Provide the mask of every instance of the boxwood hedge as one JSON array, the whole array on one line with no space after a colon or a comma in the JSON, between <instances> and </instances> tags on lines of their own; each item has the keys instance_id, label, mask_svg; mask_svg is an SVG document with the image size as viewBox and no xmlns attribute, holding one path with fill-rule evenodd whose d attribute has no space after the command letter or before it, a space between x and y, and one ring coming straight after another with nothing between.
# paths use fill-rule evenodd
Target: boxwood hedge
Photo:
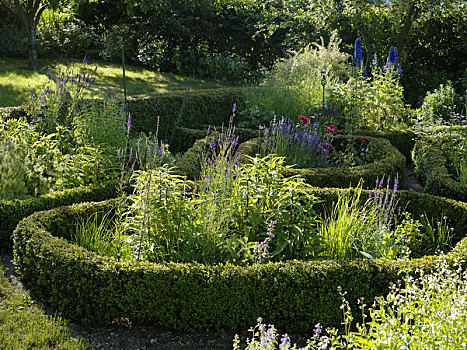
<instances>
[{"instance_id":1,"label":"boxwood hedge","mask_svg":"<svg viewBox=\"0 0 467 350\"><path fill-rule=\"evenodd\" d=\"M7 250L11 249L12 243L11 236L16 226L20 220L38 211L48 210L60 206L83 202L94 201L99 201L114 197L116 197L115 184L98 187L82 187L55 192L48 193L39 197L22 200L4 200L0 199L0 251L3 249Z\"/></svg>"},{"instance_id":2,"label":"boxwood hedge","mask_svg":"<svg viewBox=\"0 0 467 350\"><path fill-rule=\"evenodd\" d=\"M375 130L360 130L359 134L363 136L369 137L384 138L388 140L395 147L408 159L410 159L412 150L414 146L415 142L415 133L410 130L389 130L385 131Z\"/></svg>"},{"instance_id":3,"label":"boxwood hedge","mask_svg":"<svg viewBox=\"0 0 467 350\"><path fill-rule=\"evenodd\" d=\"M356 186L361 179L363 179L363 188L374 188L376 179L390 176L392 178L404 176L405 172L406 159L389 141L385 139L369 137L369 140L372 144L372 153L379 156L379 160L361 166L357 166L346 168L335 167L329 168L318 168L298 169L294 168L290 169L285 172L286 176L301 175L309 184L320 187L343 187ZM261 138L255 138L240 145L239 150L242 154L254 156L258 151ZM333 142L344 142L361 136L341 135L336 135Z\"/></svg>"},{"instance_id":4,"label":"boxwood hedge","mask_svg":"<svg viewBox=\"0 0 467 350\"><path fill-rule=\"evenodd\" d=\"M401 279L403 275L416 273L416 269L433 270L440 258L436 256L428 256L420 259L392 261L385 260L286 262L237 266L230 264L206 265L195 263L168 263L160 264L130 261L121 262L89 252L66 241L74 231L77 218L96 212L106 213L116 205L114 199L105 202L79 204L36 213L21 221L14 233L14 253L23 281L29 285L35 293L44 298L66 316L78 321L96 324L107 323L123 318L135 323L150 323L176 329L214 329L220 327L230 329L244 329L254 323L259 315L266 321L286 330L310 333L317 322L327 326L340 327L343 319L338 285L344 290L352 308L358 310L357 299L364 297L367 304L371 304L376 296L388 294L389 285ZM464 236L467 225L467 204L439 197L400 190L398 196L400 205L408 207L415 217L427 212L434 216L445 215L455 228L457 247L446 256L450 259L467 256L467 240ZM331 189L315 189L314 194L323 199L322 205L329 204L345 190ZM364 191L364 195L369 195L371 191Z\"/></svg>"},{"instance_id":5,"label":"boxwood hedge","mask_svg":"<svg viewBox=\"0 0 467 350\"><path fill-rule=\"evenodd\" d=\"M415 167L414 166L415 173L424 186L424 192L432 194L446 197L462 201L467 202L467 186L455 181L449 173L448 168L448 161L439 147L432 143L419 140L415 145L412 153L412 157Z\"/></svg>"}]
</instances>

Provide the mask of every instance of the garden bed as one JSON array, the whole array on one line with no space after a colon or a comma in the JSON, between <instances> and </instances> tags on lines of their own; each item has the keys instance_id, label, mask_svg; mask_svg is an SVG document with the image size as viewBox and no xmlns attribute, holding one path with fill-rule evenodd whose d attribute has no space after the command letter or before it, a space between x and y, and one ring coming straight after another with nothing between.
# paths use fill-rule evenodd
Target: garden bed
<instances>
[{"instance_id":1,"label":"garden bed","mask_svg":"<svg viewBox=\"0 0 467 350\"><path fill-rule=\"evenodd\" d=\"M353 309L357 309L357 299L363 298L368 305L378 296L388 294L390 283L395 283L405 275L415 273L417 268L431 270L440 259L436 256L426 256L420 259L405 260L309 261L292 261L241 266L231 264L165 263L160 264L130 261L121 262L89 252L69 242L78 217L87 217L96 212L105 213L115 207L115 199L105 202L80 204L36 213L20 222L14 234L14 248L15 258L24 281L40 296L47 300L65 316L84 323L105 324L123 318L135 323L150 323L181 330L196 329L243 329L253 325L259 316L267 316L269 322L289 330L310 333L317 321L327 326L340 327L342 321L341 300L337 287L342 287ZM467 241L464 237L467 224L467 204L429 195L402 191L397 196L401 206L406 206L415 218L427 212L434 217L443 216L454 226L456 247L446 256L450 258L466 256ZM324 201L321 205L335 201L345 190L327 189L316 189L312 192ZM369 196L372 191L364 191L365 196Z\"/></svg>"},{"instance_id":2,"label":"garden bed","mask_svg":"<svg viewBox=\"0 0 467 350\"><path fill-rule=\"evenodd\" d=\"M292 168L287 170L285 174L287 176L299 175L304 178L306 182L314 186L323 187L345 188L351 186L355 186L363 179L363 188L373 188L377 179L382 179L383 177L400 178L405 174L405 167L406 159L388 140L370 137L367 140L373 144L371 145L373 154L378 155L378 159L373 162L359 166L343 167L317 168L300 169ZM239 151L244 155L254 156L259 150L259 146L262 140L261 138L255 138L244 143L239 146ZM338 142L347 142L361 136L335 135L334 140Z\"/></svg>"}]
</instances>

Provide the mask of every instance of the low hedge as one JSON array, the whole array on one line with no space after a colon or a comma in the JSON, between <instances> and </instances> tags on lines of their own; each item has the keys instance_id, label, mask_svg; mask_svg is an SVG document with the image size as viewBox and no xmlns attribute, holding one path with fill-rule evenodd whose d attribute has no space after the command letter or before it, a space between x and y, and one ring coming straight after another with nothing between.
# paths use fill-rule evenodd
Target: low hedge
<instances>
[{"instance_id":1,"label":"low hedge","mask_svg":"<svg viewBox=\"0 0 467 350\"><path fill-rule=\"evenodd\" d=\"M356 186L362 178L364 188L374 188L377 179L390 176L392 178L399 177L399 180L405 173L406 159L389 141L385 139L369 137L369 141L372 142L373 151L381 157L378 161L360 166L345 168L336 167L326 168L290 169L285 172L286 176L301 175L309 184L320 187L343 187ZM261 138L255 138L240 145L239 150L242 154L253 156L258 152ZM344 142L351 139L361 137L350 135L336 135L333 142Z\"/></svg>"},{"instance_id":2,"label":"low hedge","mask_svg":"<svg viewBox=\"0 0 467 350\"><path fill-rule=\"evenodd\" d=\"M128 108L132 117L132 130L136 132L144 132L146 133L158 131L158 135L161 140L169 140L172 136L174 128L179 127L192 128L196 129L206 124L211 125L227 125L232 114L232 107L237 101L241 93L241 88L219 88L221 89L177 91L166 93L128 97Z\"/></svg>"},{"instance_id":3,"label":"low hedge","mask_svg":"<svg viewBox=\"0 0 467 350\"><path fill-rule=\"evenodd\" d=\"M203 128L189 128L181 127L176 129L173 139L170 145L170 151L176 153L184 153L193 146L196 141L204 138L208 136L208 133L213 135L213 131L220 131L222 126L206 126ZM239 142L244 142L252 138L260 136L261 130L256 130L244 128L235 127L235 133L239 138Z\"/></svg>"},{"instance_id":4,"label":"low hedge","mask_svg":"<svg viewBox=\"0 0 467 350\"><path fill-rule=\"evenodd\" d=\"M4 200L0 199L0 251L3 249L7 250L11 249L12 245L11 236L19 221L35 212L39 211L48 210L60 206L83 202L94 201L99 201L114 197L116 196L115 185L108 185L101 187L82 187L49 193L36 198L32 198L23 200Z\"/></svg>"},{"instance_id":5,"label":"low hedge","mask_svg":"<svg viewBox=\"0 0 467 350\"><path fill-rule=\"evenodd\" d=\"M359 134L363 136L380 138L384 138L391 142L391 144L395 147L408 159L410 159L412 150L415 144L415 133L411 130L389 130L385 131L375 130L371 130L360 130Z\"/></svg>"},{"instance_id":6,"label":"low hedge","mask_svg":"<svg viewBox=\"0 0 467 350\"><path fill-rule=\"evenodd\" d=\"M442 196L462 201L467 202L467 186L455 181L449 173L448 168L448 161L443 154L442 150L440 149L434 144L420 140L416 144L413 150L412 157L415 167L414 166L415 173L423 185L424 183L424 192L430 194Z\"/></svg>"},{"instance_id":7,"label":"low hedge","mask_svg":"<svg viewBox=\"0 0 467 350\"><path fill-rule=\"evenodd\" d=\"M310 333L317 322L327 326L340 327L343 318L338 286L344 290L353 310L358 310L357 299L364 297L368 306L378 296L388 294L390 283L394 283L407 274L415 274L417 269L433 270L440 258L436 256L429 256L419 259L393 261L385 260L286 262L237 266L230 264L206 265L195 263L184 264L174 263L160 264L130 261L121 262L89 252L67 241L75 228L74 224L78 217L88 216L95 212L105 213L115 206L114 199L104 202L79 204L36 213L21 221L14 233L14 252L16 261L24 282L30 286L36 294L49 302L65 316L81 322L104 324L124 317L134 323L149 323L182 330L227 328L237 330L251 326L259 316L278 327L290 331ZM467 257L467 240L464 236L467 225L467 204L444 198L404 191L397 193L400 205L408 207L415 217L421 213L428 212L433 215L445 215L454 226L457 233L456 240L461 240L447 258ZM328 189L315 189L314 194L323 199L324 203L330 203L346 190ZM364 191L364 196L370 195L371 191Z\"/></svg>"}]
</instances>

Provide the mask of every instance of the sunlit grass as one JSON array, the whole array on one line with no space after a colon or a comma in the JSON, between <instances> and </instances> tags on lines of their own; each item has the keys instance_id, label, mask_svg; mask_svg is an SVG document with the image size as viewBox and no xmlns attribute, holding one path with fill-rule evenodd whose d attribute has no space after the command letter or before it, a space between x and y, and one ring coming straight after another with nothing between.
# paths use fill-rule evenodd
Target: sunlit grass
<instances>
[{"instance_id":1,"label":"sunlit grass","mask_svg":"<svg viewBox=\"0 0 467 350\"><path fill-rule=\"evenodd\" d=\"M8 281L0 264L0 349L72 349L74 350L87 348L81 340L75 339L70 336L70 332L59 317L49 317L36 305L27 292L23 292L14 288Z\"/></svg>"},{"instance_id":2,"label":"sunlit grass","mask_svg":"<svg viewBox=\"0 0 467 350\"><path fill-rule=\"evenodd\" d=\"M59 59L39 59L39 69L36 73L28 70L28 61L24 59L0 58L0 107L7 107L20 105L25 102L30 94L28 84L33 89L37 90L47 82L47 72L55 68L59 64ZM191 77L184 77L169 73L154 72L141 67L126 66L126 84L127 96L131 96L152 93L158 93L184 89L188 86L194 89L211 89L226 86L214 81ZM89 63L85 65L81 60L74 63L74 67L78 72L82 69L94 69L97 65L97 88L101 88L104 92L123 96L123 81L121 65L98 62L94 64ZM68 59L64 59L60 66L63 71L69 63Z\"/></svg>"}]
</instances>

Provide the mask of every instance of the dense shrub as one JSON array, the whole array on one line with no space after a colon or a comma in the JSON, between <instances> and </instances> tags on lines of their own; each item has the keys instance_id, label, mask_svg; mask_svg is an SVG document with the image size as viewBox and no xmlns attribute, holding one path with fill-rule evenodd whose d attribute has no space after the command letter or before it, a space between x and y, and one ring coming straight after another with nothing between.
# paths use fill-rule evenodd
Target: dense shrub
<instances>
[{"instance_id":1,"label":"dense shrub","mask_svg":"<svg viewBox=\"0 0 467 350\"><path fill-rule=\"evenodd\" d=\"M431 92L428 92L423 101L421 108L421 118L420 122L424 122L428 124L434 124L438 122L445 123L451 122L454 117L455 105L454 90L451 83L449 82L444 86L442 83L438 88Z\"/></svg>"},{"instance_id":2,"label":"dense shrub","mask_svg":"<svg viewBox=\"0 0 467 350\"><path fill-rule=\"evenodd\" d=\"M200 329L220 327L232 329L244 328L254 323L259 316L267 317L268 321L291 331L311 332L317 322L330 326L339 327L342 321L341 300L337 287L347 292L346 297L353 309L357 309L357 299L364 297L367 304L371 304L376 296L388 294L390 284L411 273L417 268L429 270L434 268L439 259L435 255L413 260L380 260L303 262L297 261L250 265L242 267L229 264L223 265L205 265L194 263L181 264L171 263L155 264L131 261L121 262L92 253L67 242L75 230L77 219L90 216L94 212L105 213L115 207L115 201L97 202L58 208L50 211L36 213L21 222L14 233L14 251L16 260L24 281L32 287L35 293L43 297L66 316L82 322L97 324L110 322L123 317L135 323L150 322L177 329ZM465 228L467 224L467 204L429 195L403 191L398 193L399 204L408 209L416 219L426 212L434 217L445 216L455 230L454 242L459 242L453 252L448 254L448 259L453 256L465 257L466 251ZM316 189L312 192L323 201L320 206L330 205L344 190ZM369 196L372 191L365 191L364 195Z\"/></svg>"}]
</instances>

